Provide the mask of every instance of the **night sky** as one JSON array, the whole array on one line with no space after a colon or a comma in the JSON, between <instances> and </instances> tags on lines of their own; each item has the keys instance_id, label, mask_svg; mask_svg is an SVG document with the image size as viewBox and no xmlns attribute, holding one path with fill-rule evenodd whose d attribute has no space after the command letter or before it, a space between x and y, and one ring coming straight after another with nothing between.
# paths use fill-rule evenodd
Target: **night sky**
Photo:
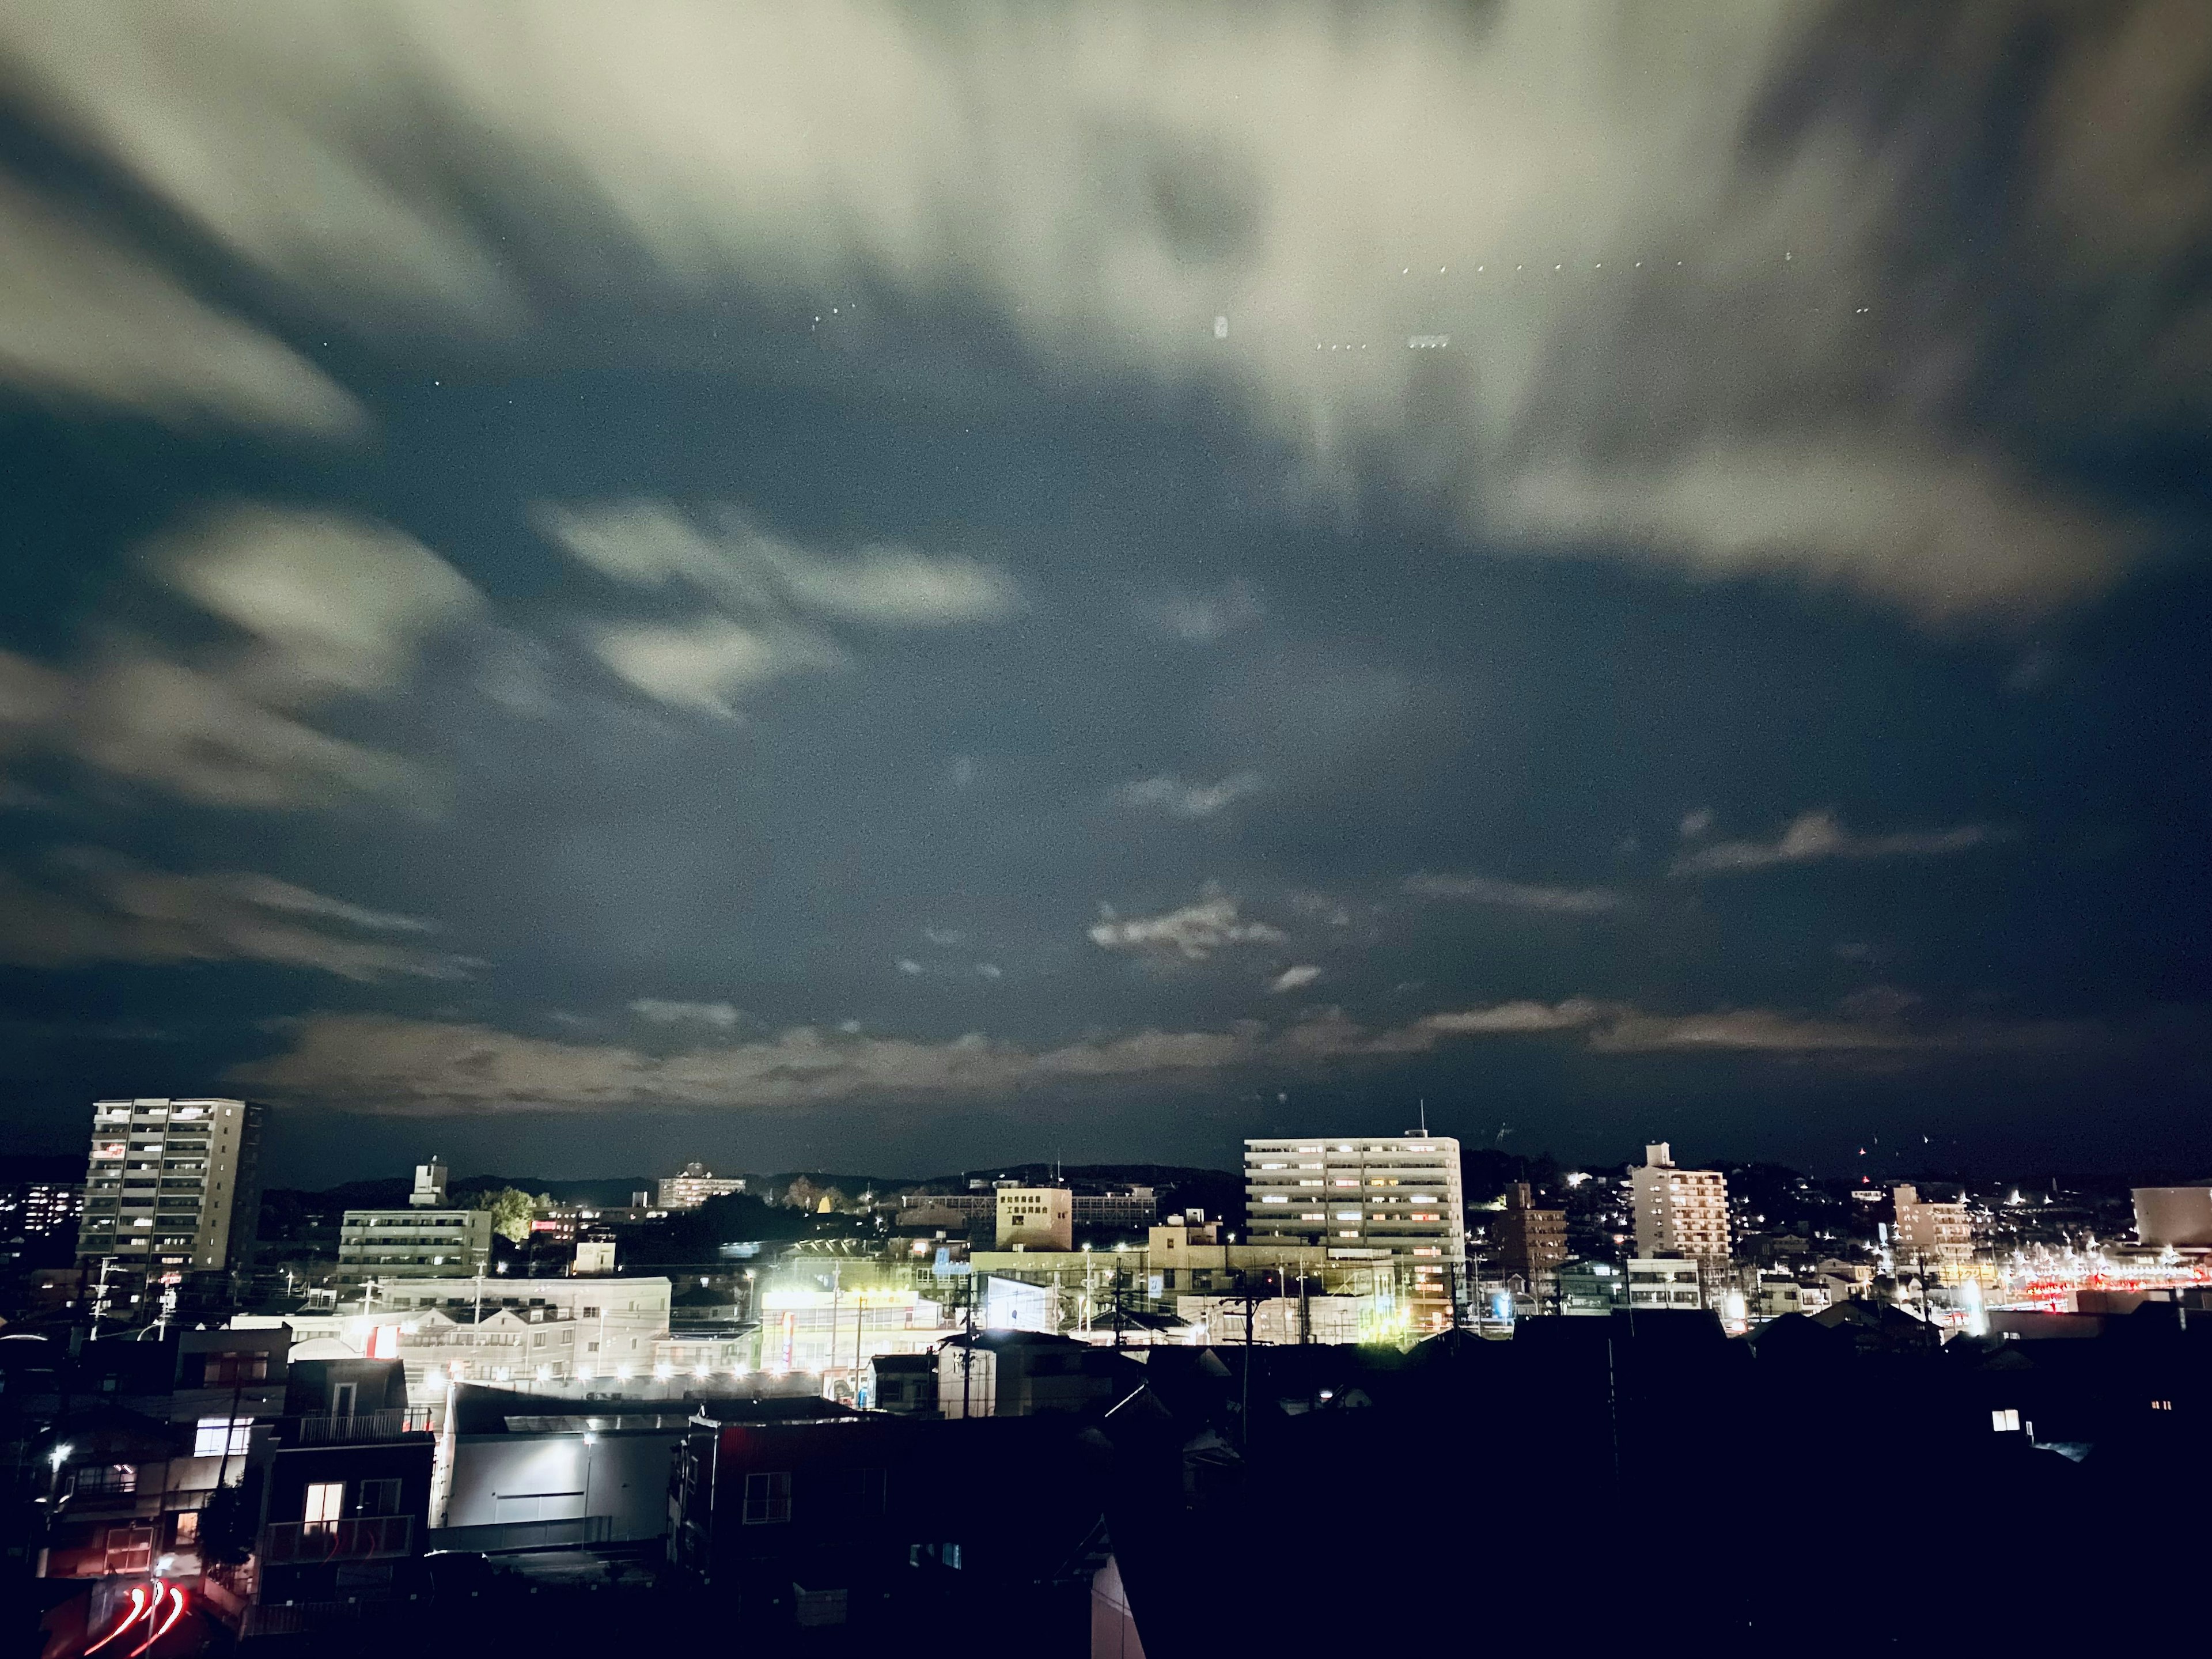
<instances>
[{"instance_id":1,"label":"night sky","mask_svg":"<svg viewBox=\"0 0 2212 1659\"><path fill-rule=\"evenodd\" d=\"M674 1167L933 1171L1030 1158L1232 1164L1247 1133L1431 1127L1510 1151L1616 1160L1663 1136L1686 1158L1765 1157L1819 1168L2172 1168L2212 1164L2212 725L2205 652L2212 576L2212 9L2201 5L1334 7L343 3L160 9L70 1L0 12L0 1139L17 1151L76 1150L96 1095L229 1092L276 1102L271 1178L334 1182L441 1152L458 1169L578 1176Z\"/></svg>"}]
</instances>

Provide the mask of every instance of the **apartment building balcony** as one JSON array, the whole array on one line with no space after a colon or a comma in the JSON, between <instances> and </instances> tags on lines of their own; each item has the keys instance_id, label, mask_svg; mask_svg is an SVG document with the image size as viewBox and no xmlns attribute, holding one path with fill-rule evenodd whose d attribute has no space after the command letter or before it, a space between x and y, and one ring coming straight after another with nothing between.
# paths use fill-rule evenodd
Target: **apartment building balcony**
<instances>
[{"instance_id":1,"label":"apartment building balcony","mask_svg":"<svg viewBox=\"0 0 2212 1659\"><path fill-rule=\"evenodd\" d=\"M264 1528L258 1553L264 1565L296 1565L403 1558L411 1553L414 1516L406 1515L357 1517L328 1522L271 1522Z\"/></svg>"},{"instance_id":2,"label":"apartment building balcony","mask_svg":"<svg viewBox=\"0 0 2212 1659\"><path fill-rule=\"evenodd\" d=\"M358 1444L392 1442L432 1432L429 1407L424 1406L340 1413L309 1414L285 1419L279 1437L287 1446Z\"/></svg>"}]
</instances>

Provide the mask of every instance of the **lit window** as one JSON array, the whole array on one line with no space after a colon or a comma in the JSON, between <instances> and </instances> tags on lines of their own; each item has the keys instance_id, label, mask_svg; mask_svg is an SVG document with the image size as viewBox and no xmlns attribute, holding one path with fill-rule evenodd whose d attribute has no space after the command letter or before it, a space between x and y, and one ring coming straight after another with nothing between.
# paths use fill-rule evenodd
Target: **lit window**
<instances>
[{"instance_id":1,"label":"lit window","mask_svg":"<svg viewBox=\"0 0 2212 1659\"><path fill-rule=\"evenodd\" d=\"M1993 1432L2018 1432L2021 1429L2019 1412L2014 1408L1993 1409L1991 1414Z\"/></svg>"},{"instance_id":2,"label":"lit window","mask_svg":"<svg viewBox=\"0 0 2212 1659\"><path fill-rule=\"evenodd\" d=\"M341 1518L343 1509L343 1483L340 1481L310 1483L306 1489L306 1504L302 1519L307 1527L319 1529L331 1527Z\"/></svg>"},{"instance_id":3,"label":"lit window","mask_svg":"<svg viewBox=\"0 0 2212 1659\"><path fill-rule=\"evenodd\" d=\"M194 1456L244 1455L249 1449L252 1418L225 1418L199 1419L196 1426Z\"/></svg>"}]
</instances>

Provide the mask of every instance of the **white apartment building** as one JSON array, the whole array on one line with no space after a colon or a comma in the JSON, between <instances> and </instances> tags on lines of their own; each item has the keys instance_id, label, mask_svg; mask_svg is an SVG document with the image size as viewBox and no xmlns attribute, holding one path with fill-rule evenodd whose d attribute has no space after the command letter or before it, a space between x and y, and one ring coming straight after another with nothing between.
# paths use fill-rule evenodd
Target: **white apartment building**
<instances>
[{"instance_id":1,"label":"white apartment building","mask_svg":"<svg viewBox=\"0 0 2212 1659\"><path fill-rule=\"evenodd\" d=\"M1245 1140L1248 1236L1250 1245L1321 1246L1332 1263L1368 1261L1402 1277L1409 1304L1409 1329L1418 1333L1449 1326L1455 1279L1466 1264L1464 1200L1458 1142L1451 1138L1414 1135L1388 1138L1267 1138Z\"/></svg>"},{"instance_id":2,"label":"white apartment building","mask_svg":"<svg viewBox=\"0 0 2212 1659\"><path fill-rule=\"evenodd\" d=\"M1002 1251L1019 1248L1065 1252L1073 1249L1073 1194L1063 1188L1031 1188L1000 1186L995 1189L995 1248Z\"/></svg>"},{"instance_id":3,"label":"white apartment building","mask_svg":"<svg viewBox=\"0 0 2212 1659\"><path fill-rule=\"evenodd\" d=\"M342 1217L335 1283L347 1286L409 1278L447 1278L484 1273L490 1266L492 1220L491 1212L448 1205L446 1165L434 1156L428 1164L416 1166L413 1188L406 1209L348 1209Z\"/></svg>"},{"instance_id":4,"label":"white apartment building","mask_svg":"<svg viewBox=\"0 0 2212 1659\"><path fill-rule=\"evenodd\" d=\"M1725 1176L1715 1170L1679 1169L1674 1164L1668 1143L1647 1144L1645 1164L1631 1170L1634 1237L1637 1252L1640 1257L1685 1256L1704 1263L1709 1272L1729 1261L1730 1245Z\"/></svg>"},{"instance_id":5,"label":"white apartment building","mask_svg":"<svg viewBox=\"0 0 2212 1659\"><path fill-rule=\"evenodd\" d=\"M670 1211L696 1208L710 1198L744 1193L746 1182L743 1177L717 1177L702 1163L696 1160L687 1163L679 1175L659 1178L657 1184L658 1207Z\"/></svg>"},{"instance_id":6,"label":"white apartment building","mask_svg":"<svg viewBox=\"0 0 2212 1659\"><path fill-rule=\"evenodd\" d=\"M186 1274L228 1269L251 1261L259 1203L258 1161L263 1108L232 1098L160 1098L108 1099L95 1103L77 1259L87 1275L88 1291L108 1317L142 1322L165 1288L180 1285Z\"/></svg>"},{"instance_id":7,"label":"white apartment building","mask_svg":"<svg viewBox=\"0 0 2212 1659\"><path fill-rule=\"evenodd\" d=\"M1349 1345L1363 1340L1363 1318L1370 1305L1361 1297L1322 1295L1304 1297L1285 1297L1255 1299L1249 1305L1249 1340L1255 1346L1279 1346L1302 1343ZM1176 1311L1188 1330L1190 1341L1200 1346L1238 1346L1248 1340L1248 1304L1240 1297L1192 1295L1175 1298Z\"/></svg>"},{"instance_id":8,"label":"white apartment building","mask_svg":"<svg viewBox=\"0 0 2212 1659\"><path fill-rule=\"evenodd\" d=\"M1973 1255L1972 1227L1964 1199L1948 1202L1922 1201L1915 1186L1902 1183L1893 1188L1894 1217L1891 1235L1892 1255L1899 1273L1917 1273L1923 1262L1931 1272L1948 1272L1968 1264Z\"/></svg>"},{"instance_id":9,"label":"white apartment building","mask_svg":"<svg viewBox=\"0 0 2212 1659\"><path fill-rule=\"evenodd\" d=\"M436 1310L464 1323L474 1324L478 1307L488 1316L497 1310L513 1310L526 1325L566 1322L574 1333L573 1375L582 1380L607 1376L624 1380L649 1374L656 1364L656 1346L670 1336L671 1281L665 1278L515 1279L505 1276L403 1279L380 1288L374 1308L378 1316L397 1316L404 1334L410 1316Z\"/></svg>"},{"instance_id":10,"label":"white apartment building","mask_svg":"<svg viewBox=\"0 0 2212 1659\"><path fill-rule=\"evenodd\" d=\"M1696 1310L1705 1305L1700 1286L1700 1264L1697 1260L1680 1255L1662 1256L1638 1255L1627 1263L1628 1306L1632 1310Z\"/></svg>"}]
</instances>

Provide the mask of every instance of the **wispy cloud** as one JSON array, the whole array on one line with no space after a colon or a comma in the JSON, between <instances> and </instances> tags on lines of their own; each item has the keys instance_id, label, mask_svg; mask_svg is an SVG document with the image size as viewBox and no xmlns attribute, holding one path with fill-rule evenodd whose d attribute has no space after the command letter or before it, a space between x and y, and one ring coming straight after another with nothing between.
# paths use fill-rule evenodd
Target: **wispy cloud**
<instances>
[{"instance_id":1,"label":"wispy cloud","mask_svg":"<svg viewBox=\"0 0 2212 1659\"><path fill-rule=\"evenodd\" d=\"M1218 893L1170 912L1147 917L1121 918L1109 907L1101 905L1101 921L1088 930L1088 937L1099 947L1176 957L1194 961L1206 959L1218 951L1236 946L1283 943L1288 936L1281 930L1265 922L1243 917L1237 900Z\"/></svg>"},{"instance_id":2,"label":"wispy cloud","mask_svg":"<svg viewBox=\"0 0 2212 1659\"><path fill-rule=\"evenodd\" d=\"M665 1025L696 1024L726 1030L736 1027L744 1018L740 1011L726 1000L712 1002L642 998L630 1003L630 1011L650 1023Z\"/></svg>"},{"instance_id":3,"label":"wispy cloud","mask_svg":"<svg viewBox=\"0 0 2212 1659\"><path fill-rule=\"evenodd\" d=\"M465 957L366 935L428 933L434 925L424 919L370 909L262 874L240 872L194 875L157 870L94 849L67 849L49 858L38 880L0 871L0 962L54 969L102 962L147 963L254 961L311 969L362 981L398 976L460 978L477 964Z\"/></svg>"},{"instance_id":4,"label":"wispy cloud","mask_svg":"<svg viewBox=\"0 0 2212 1659\"><path fill-rule=\"evenodd\" d=\"M1571 888L1510 882L1480 876L1417 873L1404 883L1406 891L1421 897L1465 901L1487 905L1568 915L1597 915L1620 908L1622 901L1620 894L1606 888Z\"/></svg>"},{"instance_id":5,"label":"wispy cloud","mask_svg":"<svg viewBox=\"0 0 2212 1659\"><path fill-rule=\"evenodd\" d=\"M902 546L871 546L842 557L810 552L770 533L733 507L718 509L709 526L663 501L643 500L583 507L541 502L532 514L539 528L579 562L629 589L676 588L708 608L707 616L601 623L592 631L601 661L634 688L674 706L732 718L741 693L787 675L836 669L851 660L851 649L825 630L833 624L876 630L937 629L999 620L1018 610L1022 597L1012 577L998 568L963 556L930 556Z\"/></svg>"},{"instance_id":6,"label":"wispy cloud","mask_svg":"<svg viewBox=\"0 0 2212 1659\"><path fill-rule=\"evenodd\" d=\"M191 295L145 252L81 221L71 222L10 184L0 179L0 380L64 409L105 405L191 429L214 423L337 438L356 437L369 425L365 411L349 393L280 341Z\"/></svg>"},{"instance_id":7,"label":"wispy cloud","mask_svg":"<svg viewBox=\"0 0 2212 1659\"><path fill-rule=\"evenodd\" d=\"M1804 9L1715 4L1662 17L1564 3L1468 15L1442 3L1362 17L1194 3L1108 15L1078 9L1010 33L987 10L931 15L853 0L789 10L669 4L648 27L611 12L532 7L494 18L434 0L361 0L343 30L269 31L252 6L113 16L83 6L0 15L12 93L68 145L114 170L301 315L514 337L531 319L530 258L556 271L602 250L679 294L721 294L735 278L776 302L876 283L995 314L1033 350L1216 391L1308 464L1300 488L1353 500L1373 473L1437 490L1471 531L1547 551L1665 561L1696 573L1792 569L1940 617L2057 603L2111 582L2144 544L1983 420L1991 384L2026 392L2014 422L2185 418L2201 412L2208 348L2189 276L2210 218L2191 140L2211 52L2182 7L1932 16L1897 64ZM345 396L292 353L193 300L150 258L21 208L4 230L0 368L50 396L96 396L188 420L210 408L322 429L351 414ZM1954 135L2000 99L2039 139L2008 157L2000 202L1954 253L1925 228L1952 179ZM1292 331L1379 344L1404 336L1408 307L1481 315L1444 353L1283 349ZM1989 265L2007 270L2012 331L1973 329ZM1401 241L1409 224L1440 257L1417 268L1346 253ZM2096 349L2021 353L2036 326L2095 330ZM1223 313L1270 319L1270 349L1213 337ZM552 158L521 195L501 157ZM1200 605L1181 633L1217 638L1223 622ZM2146 366L2140 377L2098 373L2122 350ZM1346 112L1361 143L1314 111Z\"/></svg>"},{"instance_id":8,"label":"wispy cloud","mask_svg":"<svg viewBox=\"0 0 2212 1659\"><path fill-rule=\"evenodd\" d=\"M1210 593L1175 593L1139 605L1140 615L1155 629L1170 638L1190 645L1212 644L1261 620L1265 613L1257 590L1240 578Z\"/></svg>"},{"instance_id":9,"label":"wispy cloud","mask_svg":"<svg viewBox=\"0 0 2212 1659\"><path fill-rule=\"evenodd\" d=\"M1733 873L1839 859L1859 860L1942 856L1967 850L1994 840L1997 833L1986 826L1969 824L1939 831L1863 836L1849 832L1832 811L1816 811L1799 815L1774 842L1731 841L1710 844L1682 855L1671 868L1674 874Z\"/></svg>"},{"instance_id":10,"label":"wispy cloud","mask_svg":"<svg viewBox=\"0 0 2212 1659\"><path fill-rule=\"evenodd\" d=\"M1265 786L1257 773L1238 772L1211 784L1186 781L1173 775L1159 775L1121 785L1112 793L1115 803L1127 808L1160 811L1178 818L1200 819L1213 817L1238 801L1260 792Z\"/></svg>"},{"instance_id":11,"label":"wispy cloud","mask_svg":"<svg viewBox=\"0 0 2212 1659\"><path fill-rule=\"evenodd\" d=\"M1272 994L1285 994L1303 989L1312 985L1321 977L1322 970L1319 966L1312 964L1299 964L1286 968L1272 981L1268 988Z\"/></svg>"},{"instance_id":12,"label":"wispy cloud","mask_svg":"<svg viewBox=\"0 0 2212 1659\"><path fill-rule=\"evenodd\" d=\"M230 1080L286 1098L368 1112L600 1110L636 1106L681 1110L766 1110L860 1100L986 1100L1042 1088L1141 1079L1156 1087L1210 1087L1238 1073L1316 1074L1335 1066L1390 1061L1459 1042L1570 1041L1601 1057L1702 1051L1770 1060L1917 1065L1978 1056L2089 1054L2116 1037L2095 1023L1817 1016L1756 1008L1668 1016L1587 998L1550 1003L1524 1000L1433 1012L1401 1024L1367 1026L1336 1009L1320 1009L1285 1025L1249 1020L1220 1030L1140 1030L1052 1047L1028 1048L973 1032L945 1041L865 1036L853 1023L830 1031L806 1025L751 1041L722 1042L657 1055L624 1046L550 1041L477 1025L357 1014L319 1013L301 1023L285 1052L234 1069Z\"/></svg>"},{"instance_id":13,"label":"wispy cloud","mask_svg":"<svg viewBox=\"0 0 2212 1659\"><path fill-rule=\"evenodd\" d=\"M75 662L52 666L0 653L0 748L57 753L118 778L203 804L228 807L290 808L331 805L359 793L434 807L441 793L430 773L413 762L325 732L313 722L343 698L392 695L408 683L423 645L478 609L477 591L435 554L387 525L329 514L239 505L199 514L141 550L145 569L231 629L230 638L190 651L160 651L118 627L101 628L99 643Z\"/></svg>"}]
</instances>

